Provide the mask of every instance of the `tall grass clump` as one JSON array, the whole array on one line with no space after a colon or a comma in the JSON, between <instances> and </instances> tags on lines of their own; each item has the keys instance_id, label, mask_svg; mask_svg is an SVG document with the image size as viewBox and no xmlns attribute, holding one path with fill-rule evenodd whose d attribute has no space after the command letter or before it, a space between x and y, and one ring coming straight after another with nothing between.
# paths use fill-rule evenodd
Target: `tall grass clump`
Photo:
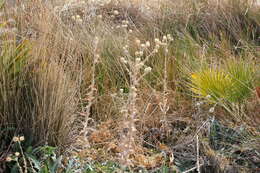
<instances>
[{"instance_id":1,"label":"tall grass clump","mask_svg":"<svg viewBox=\"0 0 260 173\"><path fill-rule=\"evenodd\" d=\"M24 38L16 39L16 35L11 36L7 35L2 38L0 47L1 51L0 70L0 107L1 113L0 126L4 128L14 128L15 130L10 133L5 135L10 137L16 134L23 134L27 140L28 145L39 145L47 143L51 145L65 145L68 141L71 128L74 120L77 107L77 103L76 92L78 88L71 73L67 73L65 69L65 65L58 61L54 55L55 54L48 54L49 49L48 45L52 44L50 37L46 37L47 33L42 38L40 48L37 42ZM58 52L61 57L63 53ZM45 44L45 42L49 41L49 44Z\"/></svg>"},{"instance_id":2,"label":"tall grass clump","mask_svg":"<svg viewBox=\"0 0 260 173\"><path fill-rule=\"evenodd\" d=\"M12 126L17 129L17 133L21 133L25 134L27 138L32 140L33 143L43 143L48 142L51 144L62 144L67 138L73 120L76 103L75 96L75 87L73 83L64 72L63 69L54 63L47 64L36 67L29 62L29 56L28 47L24 42L17 46L12 45L8 45L8 48L2 49L1 78L1 119L0 126Z\"/></svg>"}]
</instances>

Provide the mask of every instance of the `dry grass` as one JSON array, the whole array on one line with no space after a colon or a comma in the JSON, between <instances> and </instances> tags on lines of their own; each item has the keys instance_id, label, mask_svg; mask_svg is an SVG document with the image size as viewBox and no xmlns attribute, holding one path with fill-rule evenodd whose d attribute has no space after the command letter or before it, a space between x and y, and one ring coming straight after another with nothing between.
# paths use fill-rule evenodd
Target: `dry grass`
<instances>
[{"instance_id":1,"label":"dry grass","mask_svg":"<svg viewBox=\"0 0 260 173\"><path fill-rule=\"evenodd\" d=\"M168 0L159 2L145 1L112 1L106 4L83 1L68 2L64 1L42 2L38 1L17 3L16 8L2 8L3 19L1 29L16 28L15 32L1 34L1 59L7 58L10 62L10 68L6 68L6 61L0 65L0 127L5 131L12 126L15 130L0 134L0 138L4 141L0 146L0 161L5 159L7 153L11 152L9 145L13 135L24 134L28 142L27 146L36 146L45 144L58 146L67 156L67 160L77 156L83 165L95 162L101 163L108 160L121 163L121 169L128 167L134 172L141 168L151 171L160 171L163 164L170 171L183 172L190 169L195 171L202 163L201 172L227 172L231 168L241 171L258 171L260 166L256 161L259 161L258 146L260 114L258 93L259 83L260 8L249 1L222 0L224 1L207 0L195 1ZM236 116L239 112L227 112L218 102L213 106L192 94L189 87L190 75L200 70L210 68L215 69L231 59L236 60L243 59L245 63L253 64L255 68L255 75L248 96L243 102L243 114L242 121L237 121ZM7 22L11 17L16 23ZM9 43L5 47L3 43Z\"/></svg>"}]
</instances>

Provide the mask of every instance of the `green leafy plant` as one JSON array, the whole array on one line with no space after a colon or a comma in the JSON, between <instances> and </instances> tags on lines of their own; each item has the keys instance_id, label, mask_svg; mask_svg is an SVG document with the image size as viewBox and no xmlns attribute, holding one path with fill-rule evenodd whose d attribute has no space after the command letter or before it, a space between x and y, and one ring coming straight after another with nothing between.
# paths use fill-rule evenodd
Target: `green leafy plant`
<instances>
[{"instance_id":1,"label":"green leafy plant","mask_svg":"<svg viewBox=\"0 0 260 173\"><path fill-rule=\"evenodd\" d=\"M12 141L15 143L11 146L13 146L13 150L17 151L7 156L6 159L7 162L11 162L8 165L12 173L13 172L26 173L30 172L49 173L55 173L59 170L58 169L62 167L61 160L62 160L62 156L58 156L56 153L57 149L58 148L46 145L33 148L34 147L30 146L25 149L24 148L24 143L23 145L25 139L24 136L15 136Z\"/></svg>"},{"instance_id":2,"label":"green leafy plant","mask_svg":"<svg viewBox=\"0 0 260 173\"><path fill-rule=\"evenodd\" d=\"M199 97L208 98L209 103L217 103L221 100L230 100L230 97L232 97L230 93L232 86L232 81L230 77L222 71L218 71L211 69L207 69L195 73L191 75L191 91Z\"/></svg>"},{"instance_id":3,"label":"green leafy plant","mask_svg":"<svg viewBox=\"0 0 260 173\"><path fill-rule=\"evenodd\" d=\"M232 60L227 62L223 67L218 69L208 68L199 71L192 74L190 78L190 90L194 93L196 97L205 98L209 103L214 104L218 104L222 106L230 112L235 111L233 110L241 111L241 108L246 99L250 96L253 90L253 84L255 76L255 69L253 65L242 61L236 61Z\"/></svg>"},{"instance_id":4,"label":"green leafy plant","mask_svg":"<svg viewBox=\"0 0 260 173\"><path fill-rule=\"evenodd\" d=\"M226 69L227 73L230 77L232 82L232 88L230 100L232 102L242 102L247 98L249 97L252 92L254 79L255 79L255 69L253 65L242 61L228 61L228 63L226 65Z\"/></svg>"}]
</instances>

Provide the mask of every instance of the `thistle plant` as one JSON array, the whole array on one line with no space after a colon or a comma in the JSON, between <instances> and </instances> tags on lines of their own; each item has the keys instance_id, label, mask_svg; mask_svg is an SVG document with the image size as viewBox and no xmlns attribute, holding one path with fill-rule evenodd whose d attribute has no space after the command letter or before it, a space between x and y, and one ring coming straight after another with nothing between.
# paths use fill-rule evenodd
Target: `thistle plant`
<instances>
[{"instance_id":1,"label":"thistle plant","mask_svg":"<svg viewBox=\"0 0 260 173\"><path fill-rule=\"evenodd\" d=\"M121 112L124 118L124 123L121 125L123 126L120 144L121 151L119 160L121 161L122 165L130 166L132 164L130 159L130 155L134 153L136 144L137 130L135 124L136 121L138 121L139 110L138 109L138 90L140 83L144 76L151 72L152 68L144 64L149 60L149 58L157 53L161 46L167 45L167 41L171 40L170 34L167 39L166 35L163 40L155 39L155 44L154 48L150 51L151 44L148 40L143 43L138 39L135 40L135 44L138 46L137 51L135 51L133 56L129 51L129 45L124 46L124 56L120 58L120 60L124 66L128 74L129 74L130 80L129 92L127 96L121 109ZM123 92L121 89L121 93Z\"/></svg>"},{"instance_id":2,"label":"thistle plant","mask_svg":"<svg viewBox=\"0 0 260 173\"><path fill-rule=\"evenodd\" d=\"M166 43L163 47L164 55L164 61L163 82L163 95L162 102L159 103L160 109L163 115L163 128L168 127L167 121L166 118L167 113L169 109L167 97L168 93L167 83L168 77L167 73L168 55L169 49L168 51L168 46L171 41L173 41L173 38L168 33L168 35L163 37L163 42Z\"/></svg>"},{"instance_id":3,"label":"thistle plant","mask_svg":"<svg viewBox=\"0 0 260 173\"><path fill-rule=\"evenodd\" d=\"M98 37L95 37L93 41L93 63L91 71L92 69L91 83L89 87L89 90L87 94L87 100L88 102L82 113L81 113L85 118L83 122L83 128L81 134L83 134L83 136L86 136L88 132L88 124L90 113L91 107L93 104L95 98L96 88L95 86L96 84L95 80L96 74L95 75L96 67L99 61L99 57L100 57L97 51L98 47L99 39Z\"/></svg>"}]
</instances>

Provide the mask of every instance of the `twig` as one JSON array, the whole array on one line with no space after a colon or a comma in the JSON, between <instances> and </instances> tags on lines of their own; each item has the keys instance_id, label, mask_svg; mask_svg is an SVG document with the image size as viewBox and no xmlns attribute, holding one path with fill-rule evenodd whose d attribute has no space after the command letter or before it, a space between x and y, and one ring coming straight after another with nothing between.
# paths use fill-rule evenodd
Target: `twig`
<instances>
[{"instance_id":1,"label":"twig","mask_svg":"<svg viewBox=\"0 0 260 173\"><path fill-rule=\"evenodd\" d=\"M198 168L196 167L198 166L194 167L190 169L183 172L181 173L187 173L192 171ZM203 166L203 164L200 164L199 167Z\"/></svg>"},{"instance_id":2,"label":"twig","mask_svg":"<svg viewBox=\"0 0 260 173\"><path fill-rule=\"evenodd\" d=\"M196 135L196 139L197 151L197 172L200 173L200 169L199 156L199 139L198 135Z\"/></svg>"}]
</instances>

